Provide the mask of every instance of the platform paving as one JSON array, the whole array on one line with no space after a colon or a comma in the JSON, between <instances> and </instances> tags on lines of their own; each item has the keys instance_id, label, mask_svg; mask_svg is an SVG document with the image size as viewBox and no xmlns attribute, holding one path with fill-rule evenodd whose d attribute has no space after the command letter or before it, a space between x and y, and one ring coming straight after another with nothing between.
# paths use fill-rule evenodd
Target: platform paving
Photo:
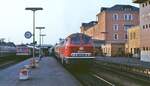
<instances>
[{"instance_id":1,"label":"platform paving","mask_svg":"<svg viewBox=\"0 0 150 86\"><path fill-rule=\"evenodd\" d=\"M39 67L29 70L31 71L30 74L30 79L28 80L23 81L19 80L19 72L20 68L21 68L25 65L29 64L29 60L28 60L21 62L20 63L3 70L0 71L0 86L81 86L81 84L68 72L53 58L51 57L44 57L39 63Z\"/></svg>"}]
</instances>

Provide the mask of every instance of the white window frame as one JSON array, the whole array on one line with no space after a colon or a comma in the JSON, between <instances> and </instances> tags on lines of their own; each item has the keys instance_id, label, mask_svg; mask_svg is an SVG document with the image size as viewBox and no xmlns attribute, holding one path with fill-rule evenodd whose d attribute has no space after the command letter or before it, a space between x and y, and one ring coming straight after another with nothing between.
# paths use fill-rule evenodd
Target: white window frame
<instances>
[{"instance_id":1,"label":"white window frame","mask_svg":"<svg viewBox=\"0 0 150 86\"><path fill-rule=\"evenodd\" d=\"M132 14L128 14L129 20L133 20L133 15Z\"/></svg>"},{"instance_id":2,"label":"white window frame","mask_svg":"<svg viewBox=\"0 0 150 86\"><path fill-rule=\"evenodd\" d=\"M124 20L127 20L127 14L124 14Z\"/></svg>"},{"instance_id":3,"label":"white window frame","mask_svg":"<svg viewBox=\"0 0 150 86\"><path fill-rule=\"evenodd\" d=\"M124 14L124 19L125 21L129 21L133 20L133 15L131 14Z\"/></svg>"},{"instance_id":4,"label":"white window frame","mask_svg":"<svg viewBox=\"0 0 150 86\"><path fill-rule=\"evenodd\" d=\"M123 25L124 31L129 31L127 30L133 26L127 27L127 25Z\"/></svg>"},{"instance_id":5,"label":"white window frame","mask_svg":"<svg viewBox=\"0 0 150 86\"><path fill-rule=\"evenodd\" d=\"M118 14L116 13L114 14L113 15L113 20L119 20Z\"/></svg>"}]
</instances>

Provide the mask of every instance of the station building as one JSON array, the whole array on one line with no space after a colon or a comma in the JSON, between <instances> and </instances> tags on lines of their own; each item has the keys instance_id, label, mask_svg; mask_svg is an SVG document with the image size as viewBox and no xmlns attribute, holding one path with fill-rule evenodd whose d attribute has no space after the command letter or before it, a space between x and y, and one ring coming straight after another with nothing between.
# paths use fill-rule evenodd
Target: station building
<instances>
[{"instance_id":1,"label":"station building","mask_svg":"<svg viewBox=\"0 0 150 86\"><path fill-rule=\"evenodd\" d=\"M102 7L99 14L98 12L97 16L96 14L98 20L96 21L98 22L94 23L90 22L90 24L86 23L82 23L82 26L80 28L81 32L86 34L90 36L94 39L100 40L102 42L100 46L101 46L103 54L107 56L121 56L125 54L125 44L127 43L128 37L127 30L132 27L135 26L139 25L139 8L129 5L115 5L111 7Z\"/></svg>"},{"instance_id":2,"label":"station building","mask_svg":"<svg viewBox=\"0 0 150 86\"><path fill-rule=\"evenodd\" d=\"M103 7L102 6L101 11L98 15L97 13L98 19L98 23L100 27L99 30L100 28L100 36L102 40L105 40L105 44L102 45L102 50L103 50L105 55L108 56L123 56L125 53L125 43L127 42L128 38L127 30L132 27L138 25L139 25L139 8L129 5L116 5L114 6L109 8L105 7Z\"/></svg>"},{"instance_id":3,"label":"station building","mask_svg":"<svg viewBox=\"0 0 150 86\"><path fill-rule=\"evenodd\" d=\"M141 33L140 38L141 36L140 43L141 55L141 59L142 61L146 61L150 62L150 0L132 0L134 4L135 3L138 3L140 6L140 27L141 31L140 35Z\"/></svg>"}]
</instances>

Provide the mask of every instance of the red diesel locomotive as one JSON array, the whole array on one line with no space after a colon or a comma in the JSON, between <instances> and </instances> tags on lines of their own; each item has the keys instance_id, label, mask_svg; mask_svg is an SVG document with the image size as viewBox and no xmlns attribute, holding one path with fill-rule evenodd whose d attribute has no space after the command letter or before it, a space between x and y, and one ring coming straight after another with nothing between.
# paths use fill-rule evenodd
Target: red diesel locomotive
<instances>
[{"instance_id":1,"label":"red diesel locomotive","mask_svg":"<svg viewBox=\"0 0 150 86\"><path fill-rule=\"evenodd\" d=\"M91 38L91 37L88 36L82 33L75 33L68 36L68 37L56 45L54 51L55 49L55 53L58 59L59 58L61 60L62 64L68 64L74 62L79 62L77 61L81 60L83 61L88 59L89 60L96 58L93 55L93 42Z\"/></svg>"}]
</instances>

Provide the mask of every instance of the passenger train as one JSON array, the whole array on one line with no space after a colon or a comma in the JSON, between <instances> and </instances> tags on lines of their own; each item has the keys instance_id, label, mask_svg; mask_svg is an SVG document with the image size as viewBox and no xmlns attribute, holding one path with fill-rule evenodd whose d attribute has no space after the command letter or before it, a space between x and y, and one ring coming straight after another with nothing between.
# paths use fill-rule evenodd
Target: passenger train
<instances>
[{"instance_id":1,"label":"passenger train","mask_svg":"<svg viewBox=\"0 0 150 86\"><path fill-rule=\"evenodd\" d=\"M82 33L75 33L68 36L68 37L63 40L62 40L57 44L55 45L54 50L55 54L58 59L60 59L62 64L66 64L75 63L87 60L91 60L95 58L93 52L93 42L91 38L91 37L88 36Z\"/></svg>"}]
</instances>

